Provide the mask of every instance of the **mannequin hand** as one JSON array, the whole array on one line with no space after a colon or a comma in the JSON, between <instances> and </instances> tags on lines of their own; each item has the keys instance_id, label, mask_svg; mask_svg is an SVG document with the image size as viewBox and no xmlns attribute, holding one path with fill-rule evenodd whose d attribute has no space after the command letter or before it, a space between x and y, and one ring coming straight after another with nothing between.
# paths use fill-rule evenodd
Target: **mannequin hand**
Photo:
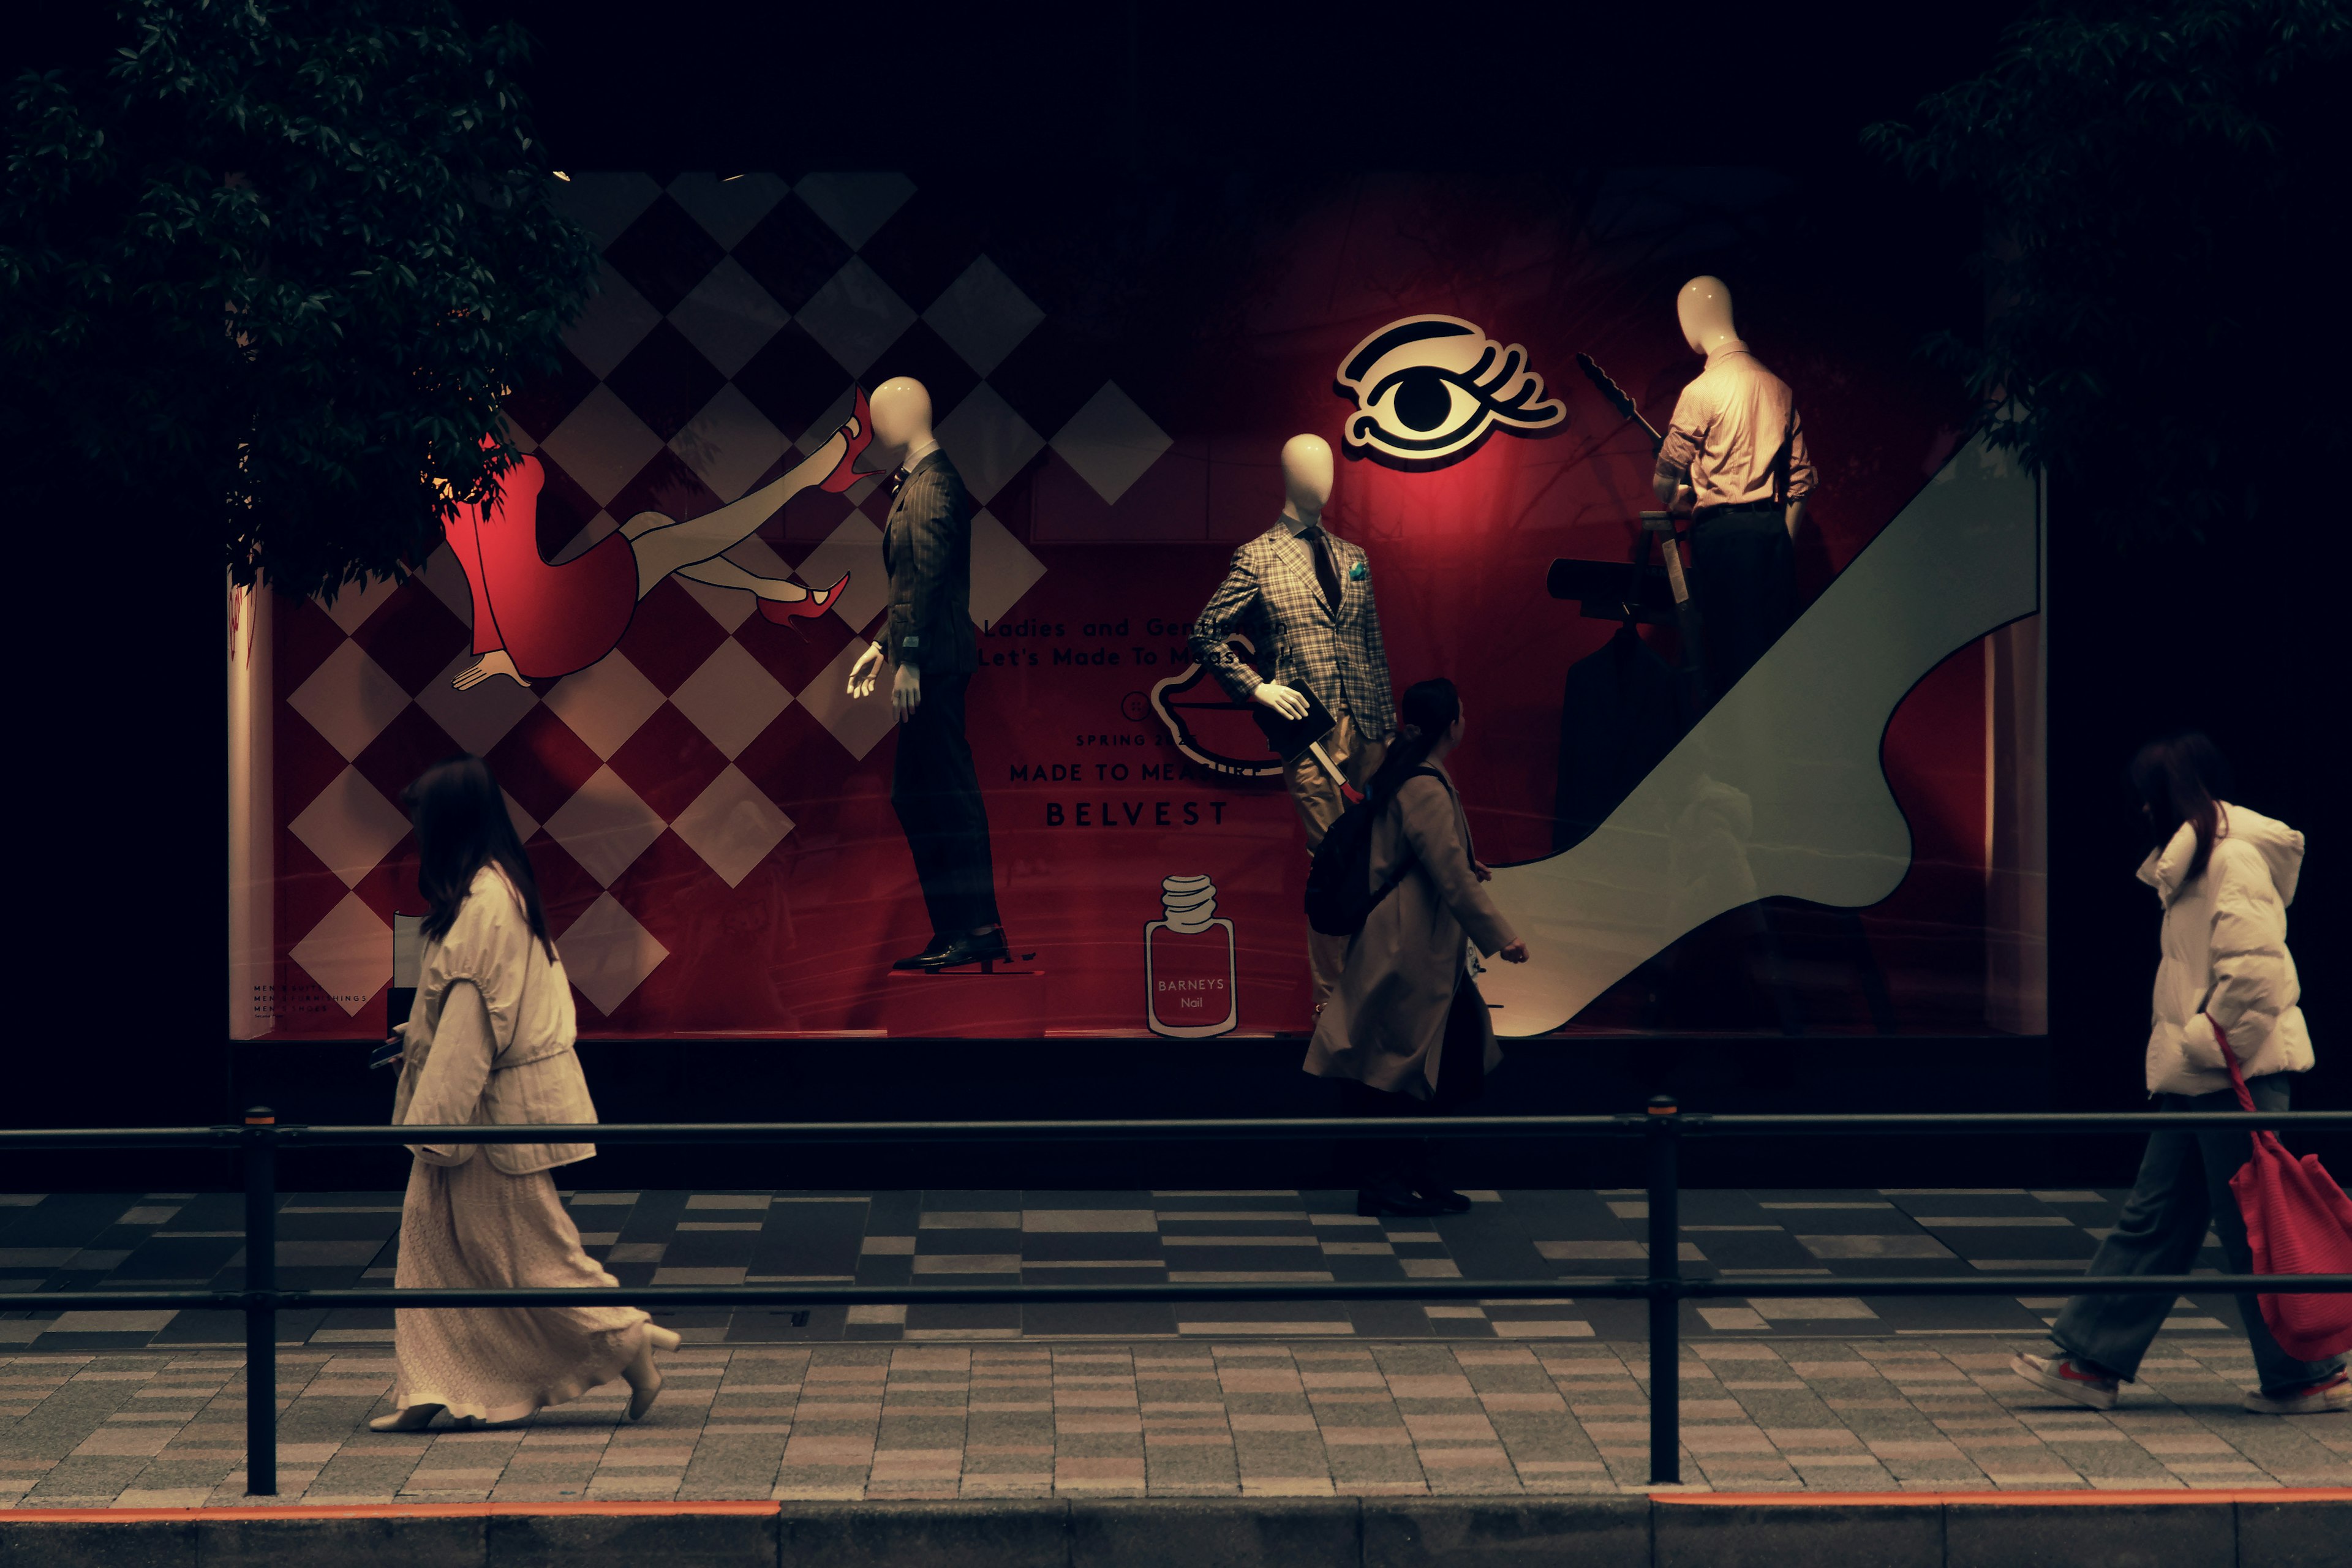
<instances>
[{"instance_id":1,"label":"mannequin hand","mask_svg":"<svg viewBox=\"0 0 2352 1568\"><path fill-rule=\"evenodd\" d=\"M1477 881L1482 883L1491 881L1493 874L1490 868L1485 863L1474 859L1472 863L1475 876Z\"/></svg>"},{"instance_id":2,"label":"mannequin hand","mask_svg":"<svg viewBox=\"0 0 2352 1568\"><path fill-rule=\"evenodd\" d=\"M855 662L847 681L847 694L853 699L862 699L871 693L875 687L884 655L880 644L868 646Z\"/></svg>"},{"instance_id":3,"label":"mannequin hand","mask_svg":"<svg viewBox=\"0 0 2352 1568\"><path fill-rule=\"evenodd\" d=\"M1310 710L1306 697L1298 691L1277 684L1263 683L1256 687L1253 694L1255 700L1284 717L1294 721L1305 718Z\"/></svg>"},{"instance_id":4,"label":"mannequin hand","mask_svg":"<svg viewBox=\"0 0 2352 1568\"><path fill-rule=\"evenodd\" d=\"M1496 956L1507 962L1514 963L1526 963L1528 960L1528 952L1524 940L1510 942L1498 950Z\"/></svg>"},{"instance_id":5,"label":"mannequin hand","mask_svg":"<svg viewBox=\"0 0 2352 1568\"><path fill-rule=\"evenodd\" d=\"M902 724L909 721L922 701L919 670L901 663L896 668L891 690L891 701L898 721Z\"/></svg>"}]
</instances>

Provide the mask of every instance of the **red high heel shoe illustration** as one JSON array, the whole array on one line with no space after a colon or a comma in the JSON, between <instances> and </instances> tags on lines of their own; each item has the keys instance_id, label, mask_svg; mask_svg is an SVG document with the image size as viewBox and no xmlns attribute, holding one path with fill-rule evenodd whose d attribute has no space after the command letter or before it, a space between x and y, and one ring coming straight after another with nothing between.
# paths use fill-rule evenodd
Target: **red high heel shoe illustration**
<instances>
[{"instance_id":1,"label":"red high heel shoe illustration","mask_svg":"<svg viewBox=\"0 0 2352 1568\"><path fill-rule=\"evenodd\" d=\"M866 393L860 387L855 389L853 413L842 427L847 434L847 447L832 472L818 485L821 489L836 493L845 491L864 476L855 469L856 459L866 449L872 439L872 421ZM763 611L767 602L762 600Z\"/></svg>"},{"instance_id":2,"label":"red high heel shoe illustration","mask_svg":"<svg viewBox=\"0 0 2352 1568\"><path fill-rule=\"evenodd\" d=\"M772 623L788 624L792 619L814 617L822 614L833 605L850 579L850 574L845 573L839 580L828 588L812 591L803 599L793 601L778 601L761 598L756 602L761 616Z\"/></svg>"}]
</instances>

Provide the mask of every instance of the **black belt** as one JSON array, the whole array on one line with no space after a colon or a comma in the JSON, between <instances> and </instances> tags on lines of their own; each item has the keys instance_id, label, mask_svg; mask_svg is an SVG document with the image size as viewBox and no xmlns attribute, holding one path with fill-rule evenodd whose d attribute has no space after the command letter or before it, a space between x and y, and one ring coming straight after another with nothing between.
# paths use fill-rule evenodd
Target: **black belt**
<instances>
[{"instance_id":1,"label":"black belt","mask_svg":"<svg viewBox=\"0 0 2352 1568\"><path fill-rule=\"evenodd\" d=\"M1695 521L1705 521L1716 517L1740 513L1763 512L1780 513L1784 510L1784 503L1768 500L1751 502L1698 507L1692 514Z\"/></svg>"}]
</instances>

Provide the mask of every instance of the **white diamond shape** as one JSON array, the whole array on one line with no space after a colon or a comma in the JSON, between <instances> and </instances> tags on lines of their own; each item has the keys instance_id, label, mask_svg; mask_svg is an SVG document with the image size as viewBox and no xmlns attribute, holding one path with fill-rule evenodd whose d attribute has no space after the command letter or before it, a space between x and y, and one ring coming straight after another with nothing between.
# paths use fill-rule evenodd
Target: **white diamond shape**
<instances>
[{"instance_id":1,"label":"white diamond shape","mask_svg":"<svg viewBox=\"0 0 2352 1568\"><path fill-rule=\"evenodd\" d=\"M464 650L417 694L416 704L467 752L478 756L486 755L540 700L529 688L504 678L492 678L460 692L450 683L457 673L476 663L478 656Z\"/></svg>"},{"instance_id":2,"label":"white diamond shape","mask_svg":"<svg viewBox=\"0 0 2352 1568\"><path fill-rule=\"evenodd\" d=\"M609 759L661 705L663 695L617 649L588 668L563 678L548 694L546 703L600 758Z\"/></svg>"},{"instance_id":3,"label":"white diamond shape","mask_svg":"<svg viewBox=\"0 0 2352 1568\"><path fill-rule=\"evenodd\" d=\"M938 426L936 435L976 501L985 504L1040 451L1045 444L1035 431L989 384L982 382Z\"/></svg>"},{"instance_id":4,"label":"white diamond shape","mask_svg":"<svg viewBox=\"0 0 2352 1568\"><path fill-rule=\"evenodd\" d=\"M355 1015L393 976L393 931L357 895L348 894L289 953L348 1015Z\"/></svg>"},{"instance_id":5,"label":"white diamond shape","mask_svg":"<svg viewBox=\"0 0 2352 1568\"><path fill-rule=\"evenodd\" d=\"M591 904L557 942L566 976L583 995L606 1016L617 1009L653 970L668 956L667 951L608 892Z\"/></svg>"},{"instance_id":6,"label":"white diamond shape","mask_svg":"<svg viewBox=\"0 0 2352 1568\"><path fill-rule=\"evenodd\" d=\"M731 889L740 882L790 832L794 824L731 763L672 825L672 828Z\"/></svg>"},{"instance_id":7,"label":"white diamond shape","mask_svg":"<svg viewBox=\"0 0 2352 1568\"><path fill-rule=\"evenodd\" d=\"M977 258L924 313L923 319L982 376L989 374L1044 318L1044 312L985 255Z\"/></svg>"},{"instance_id":8,"label":"white diamond shape","mask_svg":"<svg viewBox=\"0 0 2352 1568\"><path fill-rule=\"evenodd\" d=\"M545 831L561 845L600 883L608 888L660 835L665 826L657 815L608 766L601 768L546 821Z\"/></svg>"},{"instance_id":9,"label":"white diamond shape","mask_svg":"<svg viewBox=\"0 0 2352 1568\"><path fill-rule=\"evenodd\" d=\"M705 662L673 692L670 701L731 762L792 702L792 695L732 637L723 640Z\"/></svg>"},{"instance_id":10,"label":"white diamond shape","mask_svg":"<svg viewBox=\"0 0 2352 1568\"><path fill-rule=\"evenodd\" d=\"M502 789L501 794L509 819L519 841L527 844L539 828L539 825L511 795Z\"/></svg>"},{"instance_id":11,"label":"white diamond shape","mask_svg":"<svg viewBox=\"0 0 2352 1568\"><path fill-rule=\"evenodd\" d=\"M705 406L671 439L670 446L723 502L733 502L788 448L786 438L730 382L722 385Z\"/></svg>"},{"instance_id":12,"label":"white diamond shape","mask_svg":"<svg viewBox=\"0 0 2352 1568\"><path fill-rule=\"evenodd\" d=\"M723 627L731 633L754 613L757 602L751 593L734 588L714 586L681 575L673 579ZM793 576L792 567L755 533L725 552L722 558L757 576L783 580Z\"/></svg>"},{"instance_id":13,"label":"white diamond shape","mask_svg":"<svg viewBox=\"0 0 2352 1568\"><path fill-rule=\"evenodd\" d=\"M884 558L882 531L862 513L854 510L803 562L797 574L803 583L817 587L828 587L847 572L850 582L832 608L853 631L862 631L888 604L888 577Z\"/></svg>"},{"instance_id":14,"label":"white diamond shape","mask_svg":"<svg viewBox=\"0 0 2352 1568\"><path fill-rule=\"evenodd\" d=\"M409 697L356 643L345 640L287 700L347 761L355 757L405 708Z\"/></svg>"},{"instance_id":15,"label":"white diamond shape","mask_svg":"<svg viewBox=\"0 0 2352 1568\"><path fill-rule=\"evenodd\" d=\"M853 638L823 672L799 692L799 700L853 756L862 760L894 726L895 718L889 699L890 680L887 676L877 681L874 690L863 699L852 700L846 693L848 672L868 645L864 639Z\"/></svg>"},{"instance_id":16,"label":"white diamond shape","mask_svg":"<svg viewBox=\"0 0 2352 1568\"><path fill-rule=\"evenodd\" d=\"M453 550L445 542L436 547L427 557L419 576L438 600L470 629L473 617L473 605L470 585Z\"/></svg>"},{"instance_id":17,"label":"white diamond shape","mask_svg":"<svg viewBox=\"0 0 2352 1568\"><path fill-rule=\"evenodd\" d=\"M668 186L669 195L723 247L731 249L790 192L789 184L772 173L743 174L724 180L710 173L688 173L678 175Z\"/></svg>"},{"instance_id":18,"label":"white diamond shape","mask_svg":"<svg viewBox=\"0 0 2352 1568\"><path fill-rule=\"evenodd\" d=\"M564 544L551 559L551 564L564 564L586 553L604 538L617 530L620 525L606 510L599 510L569 542Z\"/></svg>"},{"instance_id":19,"label":"white diamond shape","mask_svg":"<svg viewBox=\"0 0 2352 1568\"><path fill-rule=\"evenodd\" d=\"M802 200L854 249L861 247L915 192L916 186L904 174L896 173L823 173L807 175L793 188Z\"/></svg>"},{"instance_id":20,"label":"white diamond shape","mask_svg":"<svg viewBox=\"0 0 2352 1568\"><path fill-rule=\"evenodd\" d=\"M537 451L537 442L524 427L501 413L500 421L505 438L526 455Z\"/></svg>"},{"instance_id":21,"label":"white diamond shape","mask_svg":"<svg viewBox=\"0 0 2352 1568\"><path fill-rule=\"evenodd\" d=\"M741 370L790 319L789 314L733 258L723 258L670 313L669 321L717 368L730 377Z\"/></svg>"},{"instance_id":22,"label":"white diamond shape","mask_svg":"<svg viewBox=\"0 0 2352 1568\"><path fill-rule=\"evenodd\" d=\"M552 188L551 204L557 211L589 228L597 236L601 247L608 247L661 195L661 187L643 173L574 173Z\"/></svg>"},{"instance_id":23,"label":"white diamond shape","mask_svg":"<svg viewBox=\"0 0 2352 1568\"><path fill-rule=\"evenodd\" d=\"M343 584L331 603L321 596L316 600L346 636L354 635L381 605L391 596L399 585L398 579L367 577L359 582Z\"/></svg>"},{"instance_id":24,"label":"white diamond shape","mask_svg":"<svg viewBox=\"0 0 2352 1568\"><path fill-rule=\"evenodd\" d=\"M606 505L663 446L659 438L606 386L601 384L546 437L541 448L601 506Z\"/></svg>"},{"instance_id":25,"label":"white diamond shape","mask_svg":"<svg viewBox=\"0 0 2352 1568\"><path fill-rule=\"evenodd\" d=\"M350 888L369 874L410 829L409 819L353 768L347 767L289 825L289 830Z\"/></svg>"},{"instance_id":26,"label":"white diamond shape","mask_svg":"<svg viewBox=\"0 0 2352 1568\"><path fill-rule=\"evenodd\" d=\"M1055 436L1051 445L1107 502L1115 503L1172 444L1172 440L1114 383L1107 382Z\"/></svg>"},{"instance_id":27,"label":"white diamond shape","mask_svg":"<svg viewBox=\"0 0 2352 1568\"><path fill-rule=\"evenodd\" d=\"M797 321L853 376L862 375L916 319L913 311L876 271L859 258L854 256L801 307Z\"/></svg>"},{"instance_id":28,"label":"white diamond shape","mask_svg":"<svg viewBox=\"0 0 2352 1568\"><path fill-rule=\"evenodd\" d=\"M562 330L562 340L580 362L600 379L609 375L661 320L661 314L608 263L601 265L598 289L589 299L580 315Z\"/></svg>"},{"instance_id":29,"label":"white diamond shape","mask_svg":"<svg viewBox=\"0 0 2352 1568\"><path fill-rule=\"evenodd\" d=\"M1001 619L1045 573L1045 565L984 508L973 517L971 552L970 614L982 630Z\"/></svg>"}]
</instances>

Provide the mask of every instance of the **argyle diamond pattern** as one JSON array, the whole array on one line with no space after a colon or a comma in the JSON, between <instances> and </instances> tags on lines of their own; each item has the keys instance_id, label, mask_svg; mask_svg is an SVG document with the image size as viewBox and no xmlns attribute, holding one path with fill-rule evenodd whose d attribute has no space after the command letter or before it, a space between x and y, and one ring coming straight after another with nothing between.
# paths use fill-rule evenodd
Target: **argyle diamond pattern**
<instances>
[{"instance_id":1,"label":"argyle diamond pattern","mask_svg":"<svg viewBox=\"0 0 2352 1568\"><path fill-rule=\"evenodd\" d=\"M759 617L751 595L674 577L644 598L620 647L586 669L529 688L498 678L457 692L474 605L464 573L445 547L408 579L348 585L331 605L298 604L279 617L281 715L280 781L301 873L324 883L283 899L289 982L306 975L353 1016L389 983L391 917L413 904L413 843L397 793L419 767L458 748L488 758L535 860L564 965L586 1005L610 1019L667 957L666 900L729 898L789 840L803 805L837 788L893 729L886 680L865 700L848 698L845 679L888 601L880 542L888 494L869 479L840 497L810 492L723 557L755 575L826 586L847 570L851 587L824 617L782 628ZM560 367L509 400L513 438L546 464L541 545L554 561L576 557L642 510L690 518L757 489L824 444L849 410L851 384L910 374L931 389L940 439L982 504L1008 491L1054 446L1097 489L1130 486L1166 447L1158 427L980 243L985 226L897 174L686 174L661 183L643 174L575 174L557 198L604 247L600 290L564 334ZM1013 531L985 509L974 523L972 616L984 626L1004 616L1046 570Z\"/></svg>"}]
</instances>

